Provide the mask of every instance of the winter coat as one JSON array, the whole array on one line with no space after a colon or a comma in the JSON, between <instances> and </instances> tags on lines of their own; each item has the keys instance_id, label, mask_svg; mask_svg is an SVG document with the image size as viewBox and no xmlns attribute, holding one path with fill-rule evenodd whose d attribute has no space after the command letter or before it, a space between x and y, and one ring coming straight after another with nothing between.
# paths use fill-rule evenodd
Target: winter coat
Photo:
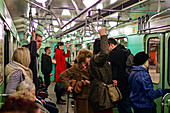
<instances>
[{"instance_id":1,"label":"winter coat","mask_svg":"<svg viewBox=\"0 0 170 113\"><path fill-rule=\"evenodd\" d=\"M81 80L80 79L80 77L77 79L80 80L80 81L83 80L89 80L89 75L87 71L85 70L81 64L76 64L74 65L70 68L66 70L60 74L60 78L63 83L65 89L66 89L70 86L69 81L67 78L71 78L72 80L76 80L76 77L79 76L81 76ZM81 93L76 95L76 98L81 99L88 99L89 97L90 86L88 85L85 86L84 85ZM79 74L80 72L80 75Z\"/></svg>"},{"instance_id":2,"label":"winter coat","mask_svg":"<svg viewBox=\"0 0 170 113\"><path fill-rule=\"evenodd\" d=\"M57 48L55 52L55 55L54 56L56 60L55 75L55 81L58 82L59 80L59 74L66 70L67 68L65 60L65 57L70 57L70 50L67 50L67 54L65 54L64 50L61 50Z\"/></svg>"},{"instance_id":3,"label":"winter coat","mask_svg":"<svg viewBox=\"0 0 170 113\"><path fill-rule=\"evenodd\" d=\"M117 84L120 91L123 97L129 97L128 79L128 76L126 72L125 73L126 67L126 55L124 51L121 49L125 49L124 46L119 44L118 46L109 53L109 62L111 62L112 74L113 80L117 80L118 82Z\"/></svg>"},{"instance_id":4,"label":"winter coat","mask_svg":"<svg viewBox=\"0 0 170 113\"><path fill-rule=\"evenodd\" d=\"M46 73L48 75L51 73L52 69L52 61L50 56L46 54L42 54L41 66L41 70L45 77Z\"/></svg>"},{"instance_id":5,"label":"winter coat","mask_svg":"<svg viewBox=\"0 0 170 113\"><path fill-rule=\"evenodd\" d=\"M50 56L46 54L42 54L41 66L41 70L44 75L44 77L45 83L47 88L48 86L49 84L50 86L50 74L52 70L52 64L51 57Z\"/></svg>"},{"instance_id":6,"label":"winter coat","mask_svg":"<svg viewBox=\"0 0 170 113\"><path fill-rule=\"evenodd\" d=\"M153 88L153 84L150 76L148 72L147 73L147 69L142 66L135 66L134 65L133 70L130 75L128 79L129 83L130 95L130 103L133 108L153 108L154 106L154 99L159 98L157 97L163 96L163 94L162 89L159 88L155 90Z\"/></svg>"},{"instance_id":7,"label":"winter coat","mask_svg":"<svg viewBox=\"0 0 170 113\"><path fill-rule=\"evenodd\" d=\"M104 86L100 83L103 82L106 84L113 84L112 79L111 67L110 66L107 60L108 60L109 54L108 45L107 36L103 36L101 37L100 48L100 52L98 54L94 54L91 59L89 69L89 73L91 85L90 94L90 98L92 105L94 111L100 111L105 110L111 108L113 108L115 106L111 101L107 91L107 87ZM102 103L102 102L106 104L104 106ZM105 98L102 98L103 97Z\"/></svg>"},{"instance_id":8,"label":"winter coat","mask_svg":"<svg viewBox=\"0 0 170 113\"><path fill-rule=\"evenodd\" d=\"M31 59L31 63L30 63L29 67L32 71L33 75L33 83L35 84L36 90L37 92L38 88L38 76L37 76L39 72L37 72L37 67L38 69L37 65L38 67L37 60L39 56L37 52L37 48L36 41L34 40L32 40L30 44L26 45L23 46L27 48L28 48L30 52Z\"/></svg>"},{"instance_id":9,"label":"winter coat","mask_svg":"<svg viewBox=\"0 0 170 113\"><path fill-rule=\"evenodd\" d=\"M23 80L28 79L30 79L28 80L32 79L33 75L32 76L32 71L28 68L22 65L21 64L14 61L9 63L5 66L5 73L7 86L6 88L6 92L7 94L11 94L16 92L16 88Z\"/></svg>"}]
</instances>

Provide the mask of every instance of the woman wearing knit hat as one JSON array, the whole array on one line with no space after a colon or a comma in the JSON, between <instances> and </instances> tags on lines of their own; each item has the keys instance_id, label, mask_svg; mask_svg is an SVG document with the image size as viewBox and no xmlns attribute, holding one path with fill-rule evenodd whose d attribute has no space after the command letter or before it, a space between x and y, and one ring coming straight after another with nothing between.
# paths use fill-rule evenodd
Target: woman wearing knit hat
<instances>
[{"instance_id":1,"label":"woman wearing knit hat","mask_svg":"<svg viewBox=\"0 0 170 113\"><path fill-rule=\"evenodd\" d=\"M134 59L135 67L134 65L133 70L130 75L128 79L130 91L130 103L134 110L134 113L154 113L155 109L154 108L154 99L158 98L158 97L162 96L167 93L170 92L170 89L160 89L153 90L153 84L150 76L148 72L147 73L147 69L149 65L149 55L144 52L140 52L135 55Z\"/></svg>"}]
</instances>

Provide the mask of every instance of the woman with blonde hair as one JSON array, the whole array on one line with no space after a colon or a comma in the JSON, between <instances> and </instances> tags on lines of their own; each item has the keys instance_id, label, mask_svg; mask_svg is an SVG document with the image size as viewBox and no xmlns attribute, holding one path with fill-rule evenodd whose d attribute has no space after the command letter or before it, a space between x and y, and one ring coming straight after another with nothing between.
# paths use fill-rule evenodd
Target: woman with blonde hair
<instances>
[{"instance_id":1,"label":"woman with blonde hair","mask_svg":"<svg viewBox=\"0 0 170 113\"><path fill-rule=\"evenodd\" d=\"M76 96L76 105L75 111L76 109L77 113L93 113L93 111L89 101L89 91L90 87L89 76L87 70L92 54L93 53L89 50L85 49L81 49L79 52L77 57L77 61L78 63L74 65L73 66L62 73L60 74L60 78L63 83L64 86L67 91L71 92L73 91ZM70 78L71 80L66 79L66 77Z\"/></svg>"},{"instance_id":2,"label":"woman with blonde hair","mask_svg":"<svg viewBox=\"0 0 170 113\"><path fill-rule=\"evenodd\" d=\"M30 53L28 49L26 48L17 48L14 52L12 57L12 61L6 65L5 69L6 83L7 83L6 92L7 94L11 94L15 92L16 92L16 87L23 81L27 79L31 79L32 82L33 74L32 76L32 71L28 68L30 63Z\"/></svg>"}]
</instances>

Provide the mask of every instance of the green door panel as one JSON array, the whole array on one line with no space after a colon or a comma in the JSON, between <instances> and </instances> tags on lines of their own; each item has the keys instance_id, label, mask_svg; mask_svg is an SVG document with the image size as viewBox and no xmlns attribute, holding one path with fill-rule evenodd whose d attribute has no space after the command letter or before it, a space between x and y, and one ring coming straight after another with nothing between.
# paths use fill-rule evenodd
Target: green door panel
<instances>
[{"instance_id":1,"label":"green door panel","mask_svg":"<svg viewBox=\"0 0 170 113\"><path fill-rule=\"evenodd\" d=\"M162 88L162 83L163 79L162 81L163 72L162 74L163 68L163 34L147 34L149 35L145 35L144 39L145 51L147 53L149 53L149 48L150 50L149 45L149 40L154 38L158 38L160 41L160 46L159 44L160 48L159 52L161 53L157 53L160 55L160 66L159 70L160 68L159 72L159 76L157 76L158 82L156 83L154 83L154 90L160 88ZM162 97L155 99L154 100L157 105L157 113L161 113L161 103ZM151 65L149 68L149 72L152 77L152 72L153 71L150 71L155 69L151 69Z\"/></svg>"},{"instance_id":2,"label":"green door panel","mask_svg":"<svg viewBox=\"0 0 170 113\"><path fill-rule=\"evenodd\" d=\"M52 72L51 81L54 81L55 79L55 64L52 64ZM58 45L56 44L58 43L52 43L51 46L51 58L53 58L55 54L54 51L54 46Z\"/></svg>"}]
</instances>

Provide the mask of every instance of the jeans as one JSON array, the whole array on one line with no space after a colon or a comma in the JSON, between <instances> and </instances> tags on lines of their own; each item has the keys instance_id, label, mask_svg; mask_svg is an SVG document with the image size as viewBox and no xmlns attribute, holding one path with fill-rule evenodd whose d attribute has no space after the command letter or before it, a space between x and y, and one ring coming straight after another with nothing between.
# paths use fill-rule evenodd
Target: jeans
<instances>
[{"instance_id":1,"label":"jeans","mask_svg":"<svg viewBox=\"0 0 170 113\"><path fill-rule=\"evenodd\" d=\"M123 97L125 98L121 98L123 99L118 102L118 108L117 106L119 113L132 113L131 107L129 101L129 97Z\"/></svg>"}]
</instances>

